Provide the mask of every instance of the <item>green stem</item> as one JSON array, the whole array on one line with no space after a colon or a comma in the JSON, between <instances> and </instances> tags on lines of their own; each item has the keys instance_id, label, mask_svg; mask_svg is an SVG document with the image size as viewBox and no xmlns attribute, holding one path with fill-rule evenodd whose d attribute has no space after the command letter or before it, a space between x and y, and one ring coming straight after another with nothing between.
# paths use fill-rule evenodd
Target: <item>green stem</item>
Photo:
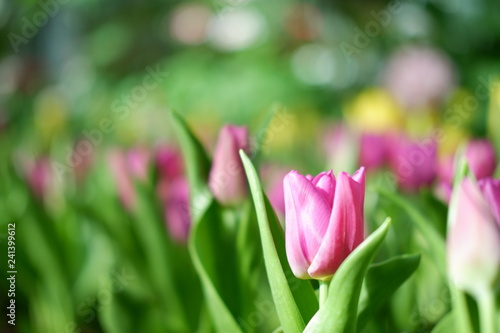
<instances>
[{"instance_id":1,"label":"green stem","mask_svg":"<svg viewBox=\"0 0 500 333\"><path fill-rule=\"evenodd\" d=\"M480 327L482 333L493 333L497 332L496 329L495 299L492 291L489 289L479 295L477 300L480 314Z\"/></svg>"},{"instance_id":2,"label":"green stem","mask_svg":"<svg viewBox=\"0 0 500 333\"><path fill-rule=\"evenodd\" d=\"M328 293L329 281L319 281L319 303L320 309L324 304L328 296Z\"/></svg>"},{"instance_id":3,"label":"green stem","mask_svg":"<svg viewBox=\"0 0 500 333\"><path fill-rule=\"evenodd\" d=\"M474 332L471 324L469 311L468 309L467 302L465 294L461 291L452 286L451 285L450 290L452 294L452 299L455 317L456 322L458 323L457 332L460 333L470 333Z\"/></svg>"}]
</instances>

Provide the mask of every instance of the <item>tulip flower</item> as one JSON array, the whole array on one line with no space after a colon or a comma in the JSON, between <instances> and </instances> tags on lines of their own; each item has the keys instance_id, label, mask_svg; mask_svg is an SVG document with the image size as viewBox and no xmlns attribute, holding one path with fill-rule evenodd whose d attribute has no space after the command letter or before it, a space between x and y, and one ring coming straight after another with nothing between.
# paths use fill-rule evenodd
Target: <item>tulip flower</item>
<instances>
[{"instance_id":1,"label":"tulip flower","mask_svg":"<svg viewBox=\"0 0 500 333\"><path fill-rule=\"evenodd\" d=\"M189 188L187 180L184 176L182 158L178 151L169 147L164 146L158 148L156 152L156 164L159 176L157 187L157 193L164 208L164 216L169 235L176 243L185 243L188 237L191 224L190 208L189 203Z\"/></svg>"},{"instance_id":2,"label":"tulip flower","mask_svg":"<svg viewBox=\"0 0 500 333\"><path fill-rule=\"evenodd\" d=\"M297 171L292 171L284 177L285 209L285 223L286 251L289 263L295 276L302 279L309 279L328 280L337 270L340 265L345 259L364 239L364 227L363 212L365 189L365 171L362 167L352 177L344 172L339 173L336 180L332 171L319 173L316 177L300 175Z\"/></svg>"},{"instance_id":3,"label":"tulip flower","mask_svg":"<svg viewBox=\"0 0 500 333\"><path fill-rule=\"evenodd\" d=\"M496 221L500 228L500 179L494 179L488 178L486 179L478 180L478 184L485 198Z\"/></svg>"},{"instance_id":4,"label":"tulip flower","mask_svg":"<svg viewBox=\"0 0 500 333\"><path fill-rule=\"evenodd\" d=\"M191 224L191 220L189 204L189 188L187 180L181 177L179 177L168 184L168 190L164 208L165 218L169 233L173 240L179 243L185 243L188 237Z\"/></svg>"},{"instance_id":5,"label":"tulip flower","mask_svg":"<svg viewBox=\"0 0 500 333\"><path fill-rule=\"evenodd\" d=\"M473 140L468 143L465 154L469 167L474 175L478 179L492 177L495 171L497 163L496 159L495 152L493 145L487 140L481 139L483 140Z\"/></svg>"},{"instance_id":6,"label":"tulip flower","mask_svg":"<svg viewBox=\"0 0 500 333\"><path fill-rule=\"evenodd\" d=\"M387 155L386 139L383 135L377 134L364 133L361 137L360 148L359 164L365 166L369 170L374 170L382 166L386 161L388 156Z\"/></svg>"},{"instance_id":7,"label":"tulip flower","mask_svg":"<svg viewBox=\"0 0 500 333\"><path fill-rule=\"evenodd\" d=\"M226 205L230 205L238 203L246 197L248 192L247 182L242 163L239 156L239 150L242 149L248 151L249 145L248 131L246 127L241 127L230 125L226 125L221 129L214 153L212 166L209 176L209 188L216 199L221 203Z\"/></svg>"},{"instance_id":8,"label":"tulip flower","mask_svg":"<svg viewBox=\"0 0 500 333\"><path fill-rule=\"evenodd\" d=\"M398 136L389 139L389 161L391 169L395 176L400 187L406 191L415 191L424 186L430 185L433 181L437 172L437 145L435 141L431 139L419 142L410 140L402 136Z\"/></svg>"},{"instance_id":9,"label":"tulip flower","mask_svg":"<svg viewBox=\"0 0 500 333\"><path fill-rule=\"evenodd\" d=\"M498 181L487 181L479 186L471 179L465 177L458 187L457 199L450 209L454 211L454 221L450 221L450 228L447 241L448 269L450 278L459 289L464 290L478 297L484 294L485 290L490 290L500 271L500 229L499 222L494 216L498 214L499 200Z\"/></svg>"},{"instance_id":10,"label":"tulip flower","mask_svg":"<svg viewBox=\"0 0 500 333\"><path fill-rule=\"evenodd\" d=\"M27 182L32 193L39 199L43 199L46 195L49 189L50 185L52 181L52 172L50 165L50 161L48 157L41 157L34 160L24 162L24 167L26 175Z\"/></svg>"},{"instance_id":11,"label":"tulip flower","mask_svg":"<svg viewBox=\"0 0 500 333\"><path fill-rule=\"evenodd\" d=\"M354 170L357 164L359 152L358 148L359 144L359 138L344 124L337 124L336 126L329 128L324 135L323 144L325 153L328 158L328 166L333 169L350 170Z\"/></svg>"}]
</instances>

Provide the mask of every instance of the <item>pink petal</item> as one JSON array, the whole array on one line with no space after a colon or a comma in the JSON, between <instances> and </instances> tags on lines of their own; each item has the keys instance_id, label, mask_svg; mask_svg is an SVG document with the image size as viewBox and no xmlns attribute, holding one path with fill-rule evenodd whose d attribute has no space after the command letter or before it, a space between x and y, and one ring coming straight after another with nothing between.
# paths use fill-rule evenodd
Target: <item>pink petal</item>
<instances>
[{"instance_id":1,"label":"pink petal","mask_svg":"<svg viewBox=\"0 0 500 333\"><path fill-rule=\"evenodd\" d=\"M327 229L331 210L322 194L320 194L317 188L305 177L292 170L284 179L285 205L285 209L286 249L289 262L295 275L302 278L308 278L307 269L312 259L318 250L324 235Z\"/></svg>"},{"instance_id":2,"label":"pink petal","mask_svg":"<svg viewBox=\"0 0 500 333\"><path fill-rule=\"evenodd\" d=\"M320 248L310 266L308 272L311 277L321 279L333 275L343 261L356 246L362 241L363 225L363 209L361 197L363 185L352 179L347 173L341 172L338 176L333 209L329 223L329 226ZM363 179L364 170L361 170L357 178Z\"/></svg>"},{"instance_id":3,"label":"pink petal","mask_svg":"<svg viewBox=\"0 0 500 333\"><path fill-rule=\"evenodd\" d=\"M312 180L312 184L316 186L316 187L324 197L330 208L333 208L333 203L336 183L335 178L331 170L327 172L323 172L318 175Z\"/></svg>"},{"instance_id":4,"label":"pink petal","mask_svg":"<svg viewBox=\"0 0 500 333\"><path fill-rule=\"evenodd\" d=\"M486 178L479 181L478 183L481 190L484 196L497 223L500 228L500 179L495 180L490 178Z\"/></svg>"}]
</instances>

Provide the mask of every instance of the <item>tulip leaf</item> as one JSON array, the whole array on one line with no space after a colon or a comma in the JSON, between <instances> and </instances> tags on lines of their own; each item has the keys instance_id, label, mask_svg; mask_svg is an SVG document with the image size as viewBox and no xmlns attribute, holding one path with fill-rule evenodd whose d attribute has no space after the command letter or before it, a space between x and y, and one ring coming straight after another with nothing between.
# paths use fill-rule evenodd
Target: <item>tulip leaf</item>
<instances>
[{"instance_id":1,"label":"tulip leaf","mask_svg":"<svg viewBox=\"0 0 500 333\"><path fill-rule=\"evenodd\" d=\"M257 215L266 269L276 310L284 333L302 333L306 323L317 306L317 302L309 282L296 279L292 274L286 258L283 235L272 209L264 194L256 171L252 163L246 154L240 149L240 154L247 176ZM297 303L304 306L298 306Z\"/></svg>"},{"instance_id":2,"label":"tulip leaf","mask_svg":"<svg viewBox=\"0 0 500 333\"><path fill-rule=\"evenodd\" d=\"M394 193L378 187L377 190L381 195L389 200L394 204L400 207L407 213L414 223L416 227L422 234L427 243L424 249L429 256L434 262L437 268L443 277L446 277L445 250L445 242L443 238L435 228L430 224L428 219L410 202L403 197Z\"/></svg>"},{"instance_id":3,"label":"tulip leaf","mask_svg":"<svg viewBox=\"0 0 500 333\"><path fill-rule=\"evenodd\" d=\"M443 333L456 332L455 322L456 316L454 312L452 311L443 316L436 325L431 332L432 333Z\"/></svg>"},{"instance_id":4,"label":"tulip leaf","mask_svg":"<svg viewBox=\"0 0 500 333\"><path fill-rule=\"evenodd\" d=\"M380 247L388 231L391 221L388 217L385 222L351 253L341 265L331 280L326 301L307 326L304 333L353 333L356 331L358 302L363 281L369 266L377 251Z\"/></svg>"},{"instance_id":5,"label":"tulip leaf","mask_svg":"<svg viewBox=\"0 0 500 333\"><path fill-rule=\"evenodd\" d=\"M227 300L233 293L231 282L227 279L235 279L234 273L229 273L224 271L229 249L225 246L225 242L221 234L220 215L220 210L215 201L212 200L210 205L198 222L192 226L189 243L189 248L192 259L201 281L206 300L207 307L217 332L228 332L241 333L242 331L233 316L227 305Z\"/></svg>"},{"instance_id":6,"label":"tulip leaf","mask_svg":"<svg viewBox=\"0 0 500 333\"><path fill-rule=\"evenodd\" d=\"M210 203L211 195L207 185L208 178L210 167L210 161L202 145L192 132L182 117L175 112L172 112L173 126L183 153L185 167L190 189L191 214L192 220L196 223L207 208Z\"/></svg>"},{"instance_id":7,"label":"tulip leaf","mask_svg":"<svg viewBox=\"0 0 500 333\"><path fill-rule=\"evenodd\" d=\"M380 263L373 264L370 266L365 278L358 308L357 332L361 332L365 325L380 308L389 298L415 271L418 267L420 262L420 254L415 255L403 255L392 258Z\"/></svg>"}]
</instances>

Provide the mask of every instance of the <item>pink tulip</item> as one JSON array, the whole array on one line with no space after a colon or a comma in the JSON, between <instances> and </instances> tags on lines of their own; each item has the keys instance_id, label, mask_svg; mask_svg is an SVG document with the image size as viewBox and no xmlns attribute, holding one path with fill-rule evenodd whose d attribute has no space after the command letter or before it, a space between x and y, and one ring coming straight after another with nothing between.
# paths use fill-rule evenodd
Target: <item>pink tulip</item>
<instances>
[{"instance_id":1,"label":"pink tulip","mask_svg":"<svg viewBox=\"0 0 500 333\"><path fill-rule=\"evenodd\" d=\"M246 127L241 127L230 125L226 125L221 129L216 146L211 170L209 176L209 186L215 198L221 203L228 205L236 204L244 199L248 194L247 182L243 167L239 155L239 150L242 149L248 151L249 145L248 131Z\"/></svg>"},{"instance_id":2,"label":"pink tulip","mask_svg":"<svg viewBox=\"0 0 500 333\"><path fill-rule=\"evenodd\" d=\"M374 170L380 168L386 161L388 156L386 144L386 139L383 135L366 133L361 136L360 151L359 164L365 166L369 170Z\"/></svg>"},{"instance_id":3,"label":"pink tulip","mask_svg":"<svg viewBox=\"0 0 500 333\"><path fill-rule=\"evenodd\" d=\"M489 207L500 228L500 179L496 179L486 178L487 179L482 179L477 182L487 202Z\"/></svg>"},{"instance_id":4,"label":"pink tulip","mask_svg":"<svg viewBox=\"0 0 500 333\"><path fill-rule=\"evenodd\" d=\"M321 173L315 177L302 175L293 170L284 178L285 206L286 252L292 271L298 278L305 279L311 278L324 280L330 278L349 254L364 240L364 233L363 211L365 190L365 171L362 167L352 177L344 172L339 173L336 180L332 171Z\"/></svg>"},{"instance_id":5,"label":"pink tulip","mask_svg":"<svg viewBox=\"0 0 500 333\"><path fill-rule=\"evenodd\" d=\"M493 145L487 140L473 140L468 143L465 154L469 167L476 178L479 179L490 177L492 177L495 171L497 162Z\"/></svg>"},{"instance_id":6,"label":"pink tulip","mask_svg":"<svg viewBox=\"0 0 500 333\"><path fill-rule=\"evenodd\" d=\"M500 236L499 221L493 216L499 212L493 212L488 201L493 201L497 210L499 205L498 188L498 182L492 182L483 183L482 188L488 193L495 186L495 197L486 195L481 192L480 187L469 178L465 178L459 186L457 200L450 209L454 211L455 221L450 221L451 225L447 241L448 269L450 278L459 289L467 291L476 296L492 285L498 275L500 266Z\"/></svg>"},{"instance_id":7,"label":"pink tulip","mask_svg":"<svg viewBox=\"0 0 500 333\"><path fill-rule=\"evenodd\" d=\"M39 199L43 199L46 195L49 189L50 184L52 180L52 174L50 165L50 161L48 157L41 157L31 161L26 161L24 166L26 174L28 184L32 193Z\"/></svg>"},{"instance_id":8,"label":"pink tulip","mask_svg":"<svg viewBox=\"0 0 500 333\"><path fill-rule=\"evenodd\" d=\"M401 135L389 139L389 144L390 156L389 160L391 169L401 188L406 191L415 191L424 186L430 185L436 177L437 169L437 145L435 141L431 139L423 141L413 141Z\"/></svg>"},{"instance_id":9,"label":"pink tulip","mask_svg":"<svg viewBox=\"0 0 500 333\"><path fill-rule=\"evenodd\" d=\"M359 141L359 137L348 128L350 127L340 123L328 128L324 134L322 142L324 150L328 160L328 166L334 169L348 170L352 170L356 168L358 161L359 149L358 151Z\"/></svg>"},{"instance_id":10,"label":"pink tulip","mask_svg":"<svg viewBox=\"0 0 500 333\"><path fill-rule=\"evenodd\" d=\"M183 175L183 163L181 154L175 149L167 146L163 146L157 148L155 155L155 159L158 170L161 177L165 177L171 179L176 178Z\"/></svg>"},{"instance_id":11,"label":"pink tulip","mask_svg":"<svg viewBox=\"0 0 500 333\"><path fill-rule=\"evenodd\" d=\"M184 243L188 239L191 222L189 203L189 188L187 180L179 176L168 184L168 193L166 199L164 208L166 222L169 233L173 240L179 243Z\"/></svg>"}]
</instances>

